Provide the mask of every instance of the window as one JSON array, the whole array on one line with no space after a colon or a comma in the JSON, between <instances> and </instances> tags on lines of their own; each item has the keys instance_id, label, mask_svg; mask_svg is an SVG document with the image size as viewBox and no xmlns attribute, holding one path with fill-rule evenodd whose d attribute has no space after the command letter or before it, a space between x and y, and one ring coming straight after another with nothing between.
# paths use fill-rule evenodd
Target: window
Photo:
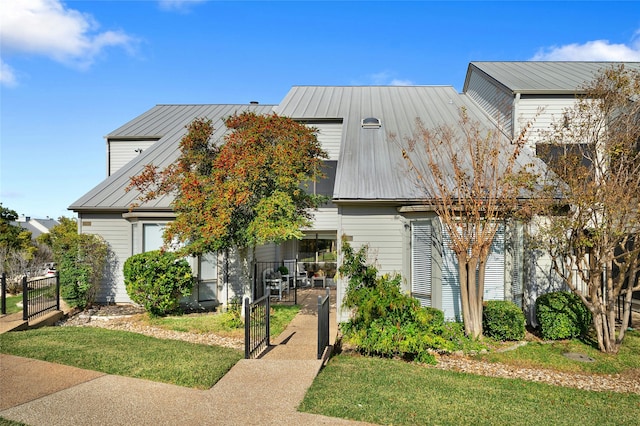
<instances>
[{"instance_id":1,"label":"window","mask_svg":"<svg viewBox=\"0 0 640 426\"><path fill-rule=\"evenodd\" d=\"M155 250L159 250L163 245L163 233L166 226L165 224L152 223L154 224L143 224L143 232L142 251L147 252Z\"/></svg>"},{"instance_id":2,"label":"window","mask_svg":"<svg viewBox=\"0 0 640 426\"><path fill-rule=\"evenodd\" d=\"M308 233L299 243L298 260L304 262L335 262L336 258L336 242L337 240L336 233Z\"/></svg>"}]
</instances>

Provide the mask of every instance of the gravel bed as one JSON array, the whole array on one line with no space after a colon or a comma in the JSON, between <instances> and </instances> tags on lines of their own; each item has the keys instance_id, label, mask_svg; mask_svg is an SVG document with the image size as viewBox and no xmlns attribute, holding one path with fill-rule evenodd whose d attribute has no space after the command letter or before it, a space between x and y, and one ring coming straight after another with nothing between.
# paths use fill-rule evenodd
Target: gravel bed
<instances>
[{"instance_id":1,"label":"gravel bed","mask_svg":"<svg viewBox=\"0 0 640 426\"><path fill-rule=\"evenodd\" d=\"M521 368L504 364L484 362L458 356L439 356L437 365L432 368L455 371L492 377L511 378L516 378L531 381L541 382L553 385L575 388L592 391L609 391L640 394L640 368L624 376L618 374L614 375L606 375L562 372L544 369Z\"/></svg>"},{"instance_id":2,"label":"gravel bed","mask_svg":"<svg viewBox=\"0 0 640 426\"><path fill-rule=\"evenodd\" d=\"M133 332L162 339L168 339L186 341L192 343L221 346L240 350L244 350L244 341L241 339L231 338L211 333L196 333L173 331L147 325L141 323L136 317L144 312L144 309L134 306L128 305L106 305L71 315L66 319L61 321L56 325L63 326L88 326L97 327L114 330L119 330Z\"/></svg>"}]
</instances>

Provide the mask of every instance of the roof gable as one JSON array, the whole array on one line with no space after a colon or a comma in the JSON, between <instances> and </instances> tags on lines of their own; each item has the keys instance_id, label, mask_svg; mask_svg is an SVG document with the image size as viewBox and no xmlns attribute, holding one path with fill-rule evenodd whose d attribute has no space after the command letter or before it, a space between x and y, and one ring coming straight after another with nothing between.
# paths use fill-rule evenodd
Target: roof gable
<instances>
[{"instance_id":1,"label":"roof gable","mask_svg":"<svg viewBox=\"0 0 640 426\"><path fill-rule=\"evenodd\" d=\"M523 61L521 62L471 62L468 68L463 91L467 91L471 73L478 72L485 74L500 85L513 93L530 94L565 94L574 95L579 93L582 86L592 80L598 72L610 67L620 65L633 69L640 70L640 62L545 62Z\"/></svg>"},{"instance_id":2,"label":"roof gable","mask_svg":"<svg viewBox=\"0 0 640 426\"><path fill-rule=\"evenodd\" d=\"M157 142L72 204L69 209L76 211L92 210L109 211L107 210L126 211L134 203L140 194L137 190L125 191L130 182L130 178L139 174L148 163L163 168L176 161L180 154L179 145L180 141L187 131L186 126L197 118L210 118L215 128L212 138L213 142L222 139L227 130L223 123L224 119L236 113L252 111L258 114L267 114L273 112L273 105L252 105L158 105L108 134L107 138L121 139L132 138L160 138ZM141 210L171 210L172 197L165 196L139 206Z\"/></svg>"}]
</instances>

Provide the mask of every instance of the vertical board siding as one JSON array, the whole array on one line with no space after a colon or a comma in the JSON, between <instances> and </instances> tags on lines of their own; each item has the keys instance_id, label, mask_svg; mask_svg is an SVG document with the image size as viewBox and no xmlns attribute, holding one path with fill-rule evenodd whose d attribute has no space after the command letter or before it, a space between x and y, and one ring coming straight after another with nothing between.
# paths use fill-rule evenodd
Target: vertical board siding
<instances>
[{"instance_id":1,"label":"vertical board siding","mask_svg":"<svg viewBox=\"0 0 640 426\"><path fill-rule=\"evenodd\" d=\"M496 121L505 131L507 134L512 135L513 126L512 123L513 95L503 88L498 86L477 70L473 70L471 73L466 93L484 109L490 117Z\"/></svg>"},{"instance_id":2,"label":"vertical board siding","mask_svg":"<svg viewBox=\"0 0 640 426\"><path fill-rule=\"evenodd\" d=\"M109 176L113 174L118 170L140 154L140 152L136 152L136 150L145 150L153 145L157 141L149 140L129 141L113 140L109 140L109 168L108 172Z\"/></svg>"},{"instance_id":3,"label":"vertical board siding","mask_svg":"<svg viewBox=\"0 0 640 426\"><path fill-rule=\"evenodd\" d=\"M121 213L109 214L93 214L81 213L78 218L81 223L81 232L84 234L92 234L100 236L108 243L110 258L109 256L107 269L96 295L96 301L100 303L132 303L126 292L122 270L125 261L131 255L132 243L131 223L122 218Z\"/></svg>"}]
</instances>

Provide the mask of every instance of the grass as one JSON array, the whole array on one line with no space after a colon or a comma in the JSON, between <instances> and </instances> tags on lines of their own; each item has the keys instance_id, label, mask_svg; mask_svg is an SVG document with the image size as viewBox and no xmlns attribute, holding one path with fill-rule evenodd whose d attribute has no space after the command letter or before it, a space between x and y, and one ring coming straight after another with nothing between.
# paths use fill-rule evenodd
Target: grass
<instances>
[{"instance_id":1,"label":"grass","mask_svg":"<svg viewBox=\"0 0 640 426\"><path fill-rule=\"evenodd\" d=\"M21 295L11 296L7 296L6 299L6 309L7 309L6 313L9 314L20 312L22 311L22 307L17 306L17 304L22 302L23 298L24 297L20 294Z\"/></svg>"},{"instance_id":2,"label":"grass","mask_svg":"<svg viewBox=\"0 0 640 426\"><path fill-rule=\"evenodd\" d=\"M221 347L188 343L180 341L159 339L134 333L89 327L48 327L22 332L0 334L0 352L68 365L107 373L156 381L201 389L207 389L214 385L243 355L241 351ZM244 338L244 328L233 328L227 323L231 315L212 313L150 318L145 314L137 316L135 320L164 329L195 333L213 332L222 336ZM271 335L276 336L283 331L299 310L299 306L275 305L271 317Z\"/></svg>"},{"instance_id":3,"label":"grass","mask_svg":"<svg viewBox=\"0 0 640 426\"><path fill-rule=\"evenodd\" d=\"M0 334L0 351L4 353L58 363L112 374L145 379L200 389L207 389L214 385L243 355L241 351L222 347L188 343L180 341L159 339L129 332L109 330L91 327L47 327L39 329Z\"/></svg>"},{"instance_id":4,"label":"grass","mask_svg":"<svg viewBox=\"0 0 640 426\"><path fill-rule=\"evenodd\" d=\"M634 370L640 370L640 331L630 331L625 334L623 344L618 354L606 354L599 351L593 342L575 339L551 342L552 343L531 342L514 350L501 352L491 352L475 356L478 359L529 368L542 368L568 372L594 374L622 374ZM574 362L563 355L570 352L581 353L593 358L596 362Z\"/></svg>"},{"instance_id":5,"label":"grass","mask_svg":"<svg viewBox=\"0 0 640 426\"><path fill-rule=\"evenodd\" d=\"M0 426L27 426L23 423L22 423L10 420L0 417Z\"/></svg>"},{"instance_id":6,"label":"grass","mask_svg":"<svg viewBox=\"0 0 640 426\"><path fill-rule=\"evenodd\" d=\"M617 425L636 424L640 416L640 395L608 392L592 392L515 379L492 378L434 369L397 360L374 358L341 354L332 358L316 379L300 406L301 411L380 424L406 425L425 424L453 425L464 424L474 425L493 424L528 425L533 423L540 424L568 425L581 424Z\"/></svg>"},{"instance_id":7,"label":"grass","mask_svg":"<svg viewBox=\"0 0 640 426\"><path fill-rule=\"evenodd\" d=\"M213 332L223 336L244 339L244 327L242 323L234 324L232 320L233 314L229 312L223 314L217 313L191 314L151 318L145 315L140 315L139 320L148 324L168 330L196 333L204 333ZM295 305L272 305L272 309L270 321L270 333L271 337L277 336L284 331L286 327L300 310L300 307Z\"/></svg>"}]
</instances>

